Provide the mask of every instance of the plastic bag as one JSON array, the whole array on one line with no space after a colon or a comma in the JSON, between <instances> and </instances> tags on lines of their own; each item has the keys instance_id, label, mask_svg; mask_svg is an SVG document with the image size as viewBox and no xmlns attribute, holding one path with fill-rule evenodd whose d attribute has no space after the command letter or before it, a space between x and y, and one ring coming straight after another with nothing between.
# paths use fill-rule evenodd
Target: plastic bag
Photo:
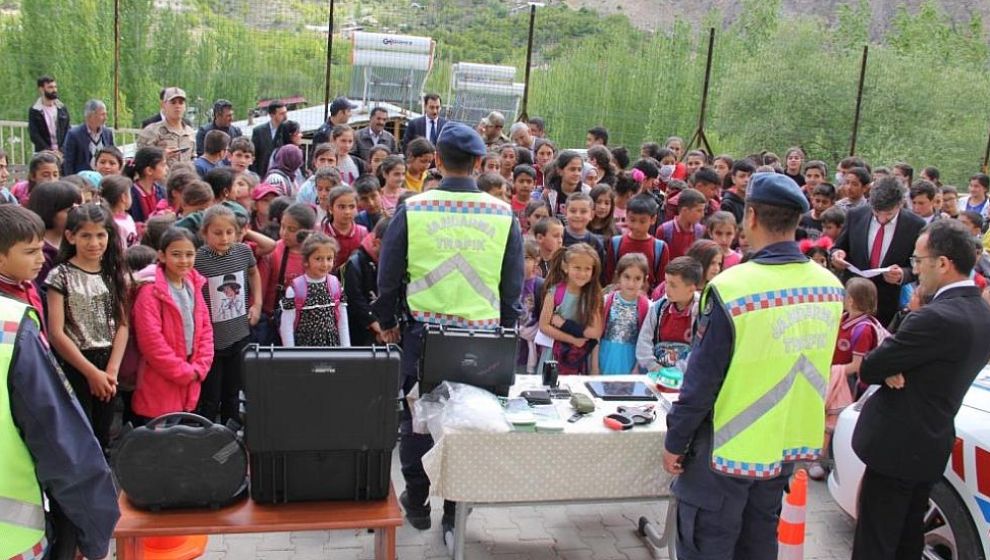
<instances>
[{"instance_id":1,"label":"plastic bag","mask_svg":"<svg viewBox=\"0 0 990 560\"><path fill-rule=\"evenodd\" d=\"M512 427L505 417L504 411L497 397L489 391L461 383L444 382L432 391L420 397L413 405L413 415L414 427L420 427L424 424L435 440L450 431L469 431L503 433L512 431Z\"/></svg>"}]
</instances>

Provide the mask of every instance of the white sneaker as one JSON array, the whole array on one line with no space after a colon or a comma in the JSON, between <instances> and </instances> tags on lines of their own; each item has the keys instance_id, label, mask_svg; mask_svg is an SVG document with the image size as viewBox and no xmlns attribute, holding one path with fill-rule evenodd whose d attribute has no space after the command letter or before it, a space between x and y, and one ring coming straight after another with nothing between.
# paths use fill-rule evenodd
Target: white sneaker
<instances>
[{"instance_id":1,"label":"white sneaker","mask_svg":"<svg viewBox=\"0 0 990 560\"><path fill-rule=\"evenodd\" d=\"M828 474L828 470L820 464L816 463L809 467L808 472L809 477L814 480L819 481L824 480Z\"/></svg>"}]
</instances>

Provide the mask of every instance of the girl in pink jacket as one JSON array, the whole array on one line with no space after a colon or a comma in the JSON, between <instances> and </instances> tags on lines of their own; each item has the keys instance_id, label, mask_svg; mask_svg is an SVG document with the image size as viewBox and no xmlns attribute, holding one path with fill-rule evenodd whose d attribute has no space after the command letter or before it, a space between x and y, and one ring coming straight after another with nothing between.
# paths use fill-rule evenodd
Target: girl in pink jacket
<instances>
[{"instance_id":1,"label":"girl in pink jacket","mask_svg":"<svg viewBox=\"0 0 990 560\"><path fill-rule=\"evenodd\" d=\"M137 384L131 406L140 424L166 413L196 410L201 384L211 367L214 354L212 322L201 290L206 280L194 268L196 249L193 236L188 230L172 227L161 237L155 281L140 287L134 306L134 327L141 356Z\"/></svg>"}]
</instances>

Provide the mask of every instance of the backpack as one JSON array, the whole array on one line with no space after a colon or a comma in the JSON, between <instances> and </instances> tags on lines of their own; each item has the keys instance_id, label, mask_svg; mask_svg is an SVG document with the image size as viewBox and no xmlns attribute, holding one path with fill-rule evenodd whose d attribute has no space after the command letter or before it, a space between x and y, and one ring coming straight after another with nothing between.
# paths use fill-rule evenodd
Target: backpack
<instances>
[{"instance_id":1,"label":"backpack","mask_svg":"<svg viewBox=\"0 0 990 560\"><path fill-rule=\"evenodd\" d=\"M655 274L666 244L663 240L654 237L652 265L653 269L650 274ZM611 247L612 251L613 267L616 265L620 257L620 248L623 235L619 235L611 237ZM656 282L659 283L663 279L655 278Z\"/></svg>"},{"instance_id":2,"label":"backpack","mask_svg":"<svg viewBox=\"0 0 990 560\"><path fill-rule=\"evenodd\" d=\"M649 311L650 303L649 299L644 295L640 294L637 303L637 330L642 326ZM616 293L615 291L607 295L605 299L603 313L604 321L607 322Z\"/></svg>"},{"instance_id":3,"label":"backpack","mask_svg":"<svg viewBox=\"0 0 990 560\"><path fill-rule=\"evenodd\" d=\"M304 274L295 278L292 282L292 286L294 294L294 301L295 315L293 329L297 328L301 315L301 311L305 304L308 293L308 283ZM326 277L326 283L334 308L334 319L339 322L340 316L341 287L339 281L335 276L328 274Z\"/></svg>"},{"instance_id":4,"label":"backpack","mask_svg":"<svg viewBox=\"0 0 990 560\"><path fill-rule=\"evenodd\" d=\"M850 344L850 348L854 348L859 339L860 339L868 326L874 330L877 341L877 348L887 338L892 335L889 331L881 325L877 319L871 317L866 321L862 322L854 326L851 333Z\"/></svg>"},{"instance_id":5,"label":"backpack","mask_svg":"<svg viewBox=\"0 0 990 560\"><path fill-rule=\"evenodd\" d=\"M674 237L675 227L672 220L662 223L658 231L658 232L664 241L668 244L671 245ZM695 240L702 239L704 236L704 227L700 224L694 224L693 229Z\"/></svg>"}]
</instances>

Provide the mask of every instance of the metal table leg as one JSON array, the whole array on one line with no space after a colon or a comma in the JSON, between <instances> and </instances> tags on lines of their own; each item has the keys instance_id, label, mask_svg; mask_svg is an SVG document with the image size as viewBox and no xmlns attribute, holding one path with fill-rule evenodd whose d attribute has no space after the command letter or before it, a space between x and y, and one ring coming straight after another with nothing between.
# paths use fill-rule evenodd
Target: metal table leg
<instances>
[{"instance_id":1,"label":"metal table leg","mask_svg":"<svg viewBox=\"0 0 990 560\"><path fill-rule=\"evenodd\" d=\"M455 511L455 520L453 540L453 556L454 560L464 560L464 546L467 517L472 504L464 501L457 501Z\"/></svg>"},{"instance_id":2,"label":"metal table leg","mask_svg":"<svg viewBox=\"0 0 990 560\"><path fill-rule=\"evenodd\" d=\"M662 532L658 530L655 524L645 517L639 518L639 533L651 549L652 555L657 558L661 550L666 547L667 551L667 559L676 560L676 528L677 500L672 496L667 499L667 507Z\"/></svg>"}]
</instances>

